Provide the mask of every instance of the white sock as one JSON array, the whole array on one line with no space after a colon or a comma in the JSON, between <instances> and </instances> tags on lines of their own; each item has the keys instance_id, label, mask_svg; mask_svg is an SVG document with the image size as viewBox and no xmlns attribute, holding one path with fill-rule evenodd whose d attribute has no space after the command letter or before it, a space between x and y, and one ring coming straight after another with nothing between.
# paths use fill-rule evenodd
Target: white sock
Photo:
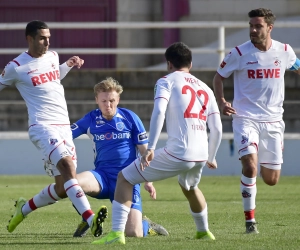
<instances>
[{"instance_id":1,"label":"white sock","mask_svg":"<svg viewBox=\"0 0 300 250\"><path fill-rule=\"evenodd\" d=\"M124 232L125 230L126 223L128 218L128 215L130 211L130 208L114 200L112 204L112 230L115 231L119 231Z\"/></svg>"},{"instance_id":2,"label":"white sock","mask_svg":"<svg viewBox=\"0 0 300 250\"><path fill-rule=\"evenodd\" d=\"M64 187L69 198L77 210L88 223L91 227L92 220L94 216L94 214L92 210L91 209L89 202L82 189L79 185L77 179L72 179L64 183Z\"/></svg>"},{"instance_id":3,"label":"white sock","mask_svg":"<svg viewBox=\"0 0 300 250\"><path fill-rule=\"evenodd\" d=\"M22 212L24 216L25 216L38 208L53 204L54 203L61 199L56 193L54 188L55 184L53 183L43 189L40 193L36 195L28 201L26 203L22 208Z\"/></svg>"},{"instance_id":4,"label":"white sock","mask_svg":"<svg viewBox=\"0 0 300 250\"><path fill-rule=\"evenodd\" d=\"M249 178L243 175L242 174L241 179L240 189L242 196L243 204L245 215L245 220L248 221L255 221L254 212L254 210L256 206L255 202L256 200L257 187L256 186L256 177L252 178Z\"/></svg>"},{"instance_id":5,"label":"white sock","mask_svg":"<svg viewBox=\"0 0 300 250\"><path fill-rule=\"evenodd\" d=\"M197 231L200 232L205 232L209 231L208 226L208 213L207 204L206 207L199 213L195 213L190 210L190 212L193 218L196 225Z\"/></svg>"}]
</instances>

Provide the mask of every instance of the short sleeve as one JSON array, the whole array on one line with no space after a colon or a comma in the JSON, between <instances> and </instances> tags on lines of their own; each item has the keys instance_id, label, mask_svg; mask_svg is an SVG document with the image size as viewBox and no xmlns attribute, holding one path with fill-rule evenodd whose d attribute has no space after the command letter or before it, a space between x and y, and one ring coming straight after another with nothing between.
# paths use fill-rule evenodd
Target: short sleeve
<instances>
[{"instance_id":1,"label":"short sleeve","mask_svg":"<svg viewBox=\"0 0 300 250\"><path fill-rule=\"evenodd\" d=\"M2 86L2 88L13 85L18 81L18 75L15 69L14 62L9 62L11 63L8 63L2 72L0 76L0 86Z\"/></svg>"},{"instance_id":2,"label":"short sleeve","mask_svg":"<svg viewBox=\"0 0 300 250\"><path fill-rule=\"evenodd\" d=\"M287 64L287 69L291 69L294 65L296 61L297 57L294 51L290 45L288 43L287 46L287 51L289 54L289 56Z\"/></svg>"},{"instance_id":3,"label":"short sleeve","mask_svg":"<svg viewBox=\"0 0 300 250\"><path fill-rule=\"evenodd\" d=\"M217 71L222 77L227 78L236 70L237 70L239 65L238 62L236 54L236 49L232 49L231 52L230 52L226 55L224 59L219 66L217 70Z\"/></svg>"},{"instance_id":4,"label":"short sleeve","mask_svg":"<svg viewBox=\"0 0 300 250\"><path fill-rule=\"evenodd\" d=\"M145 129L143 124L141 120L136 114L132 112L131 115L133 122L133 129L132 133L134 142L134 144L139 145L148 143L148 137Z\"/></svg>"},{"instance_id":5,"label":"short sleeve","mask_svg":"<svg viewBox=\"0 0 300 250\"><path fill-rule=\"evenodd\" d=\"M89 113L71 125L72 134L73 138L74 139L78 137L83 134L87 134L87 131L90 126L91 120L91 113Z\"/></svg>"},{"instance_id":6,"label":"short sleeve","mask_svg":"<svg viewBox=\"0 0 300 250\"><path fill-rule=\"evenodd\" d=\"M165 76L164 78L160 78L157 82L155 86L154 92L155 94L154 99L161 98L166 98L164 99L169 100L171 93L170 85L169 84Z\"/></svg>"}]
</instances>

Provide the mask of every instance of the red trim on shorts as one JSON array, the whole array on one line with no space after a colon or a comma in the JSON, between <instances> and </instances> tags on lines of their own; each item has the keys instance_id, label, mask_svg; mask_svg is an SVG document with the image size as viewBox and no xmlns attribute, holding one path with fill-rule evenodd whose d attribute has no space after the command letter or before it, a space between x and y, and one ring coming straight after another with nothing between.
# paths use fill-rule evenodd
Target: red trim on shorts
<instances>
[{"instance_id":1,"label":"red trim on shorts","mask_svg":"<svg viewBox=\"0 0 300 250\"><path fill-rule=\"evenodd\" d=\"M50 188L52 184L51 183L48 187L48 193L51 198L55 201L57 201L52 195L50 191Z\"/></svg>"},{"instance_id":2,"label":"red trim on shorts","mask_svg":"<svg viewBox=\"0 0 300 250\"><path fill-rule=\"evenodd\" d=\"M155 100L161 98L167 100L165 101L169 101L169 100L163 97L158 97L153 100Z\"/></svg>"},{"instance_id":3,"label":"red trim on shorts","mask_svg":"<svg viewBox=\"0 0 300 250\"><path fill-rule=\"evenodd\" d=\"M78 182L77 184L74 184L65 189L66 192L71 188L75 186L79 186Z\"/></svg>"},{"instance_id":4,"label":"red trim on shorts","mask_svg":"<svg viewBox=\"0 0 300 250\"><path fill-rule=\"evenodd\" d=\"M259 163L262 164L275 165L281 165L283 163L272 163L262 162L264 163Z\"/></svg>"},{"instance_id":5,"label":"red trim on shorts","mask_svg":"<svg viewBox=\"0 0 300 250\"><path fill-rule=\"evenodd\" d=\"M235 48L240 56L242 56L242 54L238 47L235 47Z\"/></svg>"},{"instance_id":6,"label":"red trim on shorts","mask_svg":"<svg viewBox=\"0 0 300 250\"><path fill-rule=\"evenodd\" d=\"M11 61L15 63L19 66L20 66L19 62L15 61L17 60L13 60Z\"/></svg>"},{"instance_id":7,"label":"red trim on shorts","mask_svg":"<svg viewBox=\"0 0 300 250\"><path fill-rule=\"evenodd\" d=\"M89 209L90 210L86 210L82 215L83 218L87 221L90 216L94 215L93 211Z\"/></svg>"},{"instance_id":8,"label":"red trim on shorts","mask_svg":"<svg viewBox=\"0 0 300 250\"><path fill-rule=\"evenodd\" d=\"M249 145L239 150L238 153L243 150L252 145L254 145L256 148L258 152L258 147L256 143L250 143Z\"/></svg>"},{"instance_id":9,"label":"red trim on shorts","mask_svg":"<svg viewBox=\"0 0 300 250\"><path fill-rule=\"evenodd\" d=\"M50 152L49 156L49 160L51 163L50 155L51 157L51 155L54 151L55 150L63 143L65 143L65 141L63 141L59 144Z\"/></svg>"},{"instance_id":10,"label":"red trim on shorts","mask_svg":"<svg viewBox=\"0 0 300 250\"><path fill-rule=\"evenodd\" d=\"M172 157L185 162L204 162L208 160L199 160L201 161L197 160L191 160L189 161L178 158L172 155L166 151L166 148L164 148L164 151L169 155Z\"/></svg>"},{"instance_id":11,"label":"red trim on shorts","mask_svg":"<svg viewBox=\"0 0 300 250\"><path fill-rule=\"evenodd\" d=\"M284 50L287 51L287 44L284 44Z\"/></svg>"},{"instance_id":12,"label":"red trim on shorts","mask_svg":"<svg viewBox=\"0 0 300 250\"><path fill-rule=\"evenodd\" d=\"M250 187L256 185L256 181L254 184L246 184L241 181L241 184L247 187Z\"/></svg>"},{"instance_id":13,"label":"red trim on shorts","mask_svg":"<svg viewBox=\"0 0 300 250\"><path fill-rule=\"evenodd\" d=\"M141 173L139 168L136 164L134 160L134 164L136 168L136 169L140 175L145 181L146 182L148 182Z\"/></svg>"},{"instance_id":14,"label":"red trim on shorts","mask_svg":"<svg viewBox=\"0 0 300 250\"><path fill-rule=\"evenodd\" d=\"M35 204L34 203L33 198L28 201L29 206L32 210L36 210L37 208Z\"/></svg>"}]
</instances>

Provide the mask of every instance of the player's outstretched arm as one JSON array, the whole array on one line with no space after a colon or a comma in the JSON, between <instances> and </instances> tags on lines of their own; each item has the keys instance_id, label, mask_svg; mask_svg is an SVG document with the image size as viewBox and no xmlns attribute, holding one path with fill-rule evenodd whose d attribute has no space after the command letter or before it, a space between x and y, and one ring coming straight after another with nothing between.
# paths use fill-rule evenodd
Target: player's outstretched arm
<instances>
[{"instance_id":1,"label":"player's outstretched arm","mask_svg":"<svg viewBox=\"0 0 300 250\"><path fill-rule=\"evenodd\" d=\"M74 66L77 66L78 70L84 63L84 60L78 57L78 56L74 56L70 58L69 58L66 62L60 65L59 64L60 75L60 79L61 81Z\"/></svg>"}]
</instances>

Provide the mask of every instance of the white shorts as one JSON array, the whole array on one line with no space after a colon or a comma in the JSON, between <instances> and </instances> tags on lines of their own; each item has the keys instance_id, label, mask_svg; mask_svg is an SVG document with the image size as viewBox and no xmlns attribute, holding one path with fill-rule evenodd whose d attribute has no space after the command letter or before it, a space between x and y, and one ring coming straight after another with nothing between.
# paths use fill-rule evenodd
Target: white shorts
<instances>
[{"instance_id":1,"label":"white shorts","mask_svg":"<svg viewBox=\"0 0 300 250\"><path fill-rule=\"evenodd\" d=\"M154 159L150 162L150 166L146 167L144 171L141 171L140 166L140 158L137 159L128 166L121 171L126 180L133 185L144 182L151 182L166 179L178 175L178 181L182 187L188 190L192 189L198 185L200 181L203 167L206 163L206 161L200 162L193 162L183 161L176 158L170 155L166 152L164 148L159 149L154 151Z\"/></svg>"},{"instance_id":2,"label":"white shorts","mask_svg":"<svg viewBox=\"0 0 300 250\"><path fill-rule=\"evenodd\" d=\"M256 122L249 119L238 118L234 118L232 124L233 124L234 140L238 150L239 156L241 157L248 154L257 153L258 155L258 160L259 164L267 168L277 170L281 169L281 165L283 162L283 149L284 133L285 125L284 121L272 122Z\"/></svg>"},{"instance_id":3,"label":"white shorts","mask_svg":"<svg viewBox=\"0 0 300 250\"><path fill-rule=\"evenodd\" d=\"M45 169L48 174L54 176L61 175L56 166L59 160L67 156L71 156L74 164L75 168L77 168L77 160L75 146L73 142L72 133L69 125L58 125L36 124L38 125L31 126L28 131L30 140L42 154L44 158L43 159L45 162Z\"/></svg>"}]
</instances>

